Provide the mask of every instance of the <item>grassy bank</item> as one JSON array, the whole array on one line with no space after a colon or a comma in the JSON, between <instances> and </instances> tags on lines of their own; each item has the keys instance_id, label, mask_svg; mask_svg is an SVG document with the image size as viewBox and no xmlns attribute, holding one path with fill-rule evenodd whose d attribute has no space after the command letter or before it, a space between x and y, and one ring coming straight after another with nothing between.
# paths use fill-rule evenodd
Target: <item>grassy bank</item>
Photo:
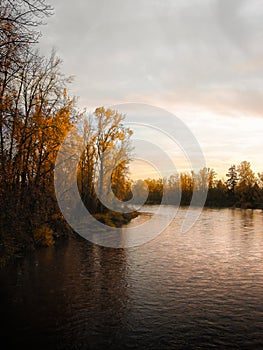
<instances>
[{"instance_id":1,"label":"grassy bank","mask_svg":"<svg viewBox=\"0 0 263 350\"><path fill-rule=\"evenodd\" d=\"M128 213L122 213L111 211L105 214L95 214L94 217L99 221L109 226L114 227L120 227L126 224L127 224L133 219L139 215L139 212L135 211Z\"/></svg>"},{"instance_id":2,"label":"grassy bank","mask_svg":"<svg viewBox=\"0 0 263 350\"><path fill-rule=\"evenodd\" d=\"M0 268L2 268L8 263L22 257L38 248L52 246L62 239L68 239L69 236L74 234L71 228L64 219L61 214L54 214L49 220L43 221L43 217L39 218L39 222L37 223L35 218L27 218L25 214L17 213L8 217L2 213L0 223ZM99 221L111 227L120 227L130 222L134 218L140 214L136 211L129 213L120 213L111 211L104 214L94 214L94 217Z\"/></svg>"}]
</instances>

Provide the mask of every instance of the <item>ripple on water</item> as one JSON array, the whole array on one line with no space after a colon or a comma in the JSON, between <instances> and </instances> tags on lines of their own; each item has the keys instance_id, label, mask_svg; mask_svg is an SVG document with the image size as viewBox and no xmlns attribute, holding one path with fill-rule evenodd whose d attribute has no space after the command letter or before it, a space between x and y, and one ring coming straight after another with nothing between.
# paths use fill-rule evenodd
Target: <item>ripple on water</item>
<instances>
[{"instance_id":1,"label":"ripple on water","mask_svg":"<svg viewBox=\"0 0 263 350\"><path fill-rule=\"evenodd\" d=\"M106 347L112 349L261 349L263 342L263 309L262 305L263 287L263 214L259 211L229 210L204 210L194 227L188 233L181 233L180 228L186 209L180 209L177 216L166 230L153 240L143 246L127 249L109 249L90 244L81 238L62 243L53 250L43 249L0 272L1 282L1 311L5 318L0 334L11 344L38 348L61 349L98 349ZM131 222L131 226L150 219L151 214L143 214ZM173 208L169 206L162 209L161 216L170 215ZM145 212L151 212L152 207L145 207ZM158 216L154 221L154 225L158 225Z\"/></svg>"}]
</instances>

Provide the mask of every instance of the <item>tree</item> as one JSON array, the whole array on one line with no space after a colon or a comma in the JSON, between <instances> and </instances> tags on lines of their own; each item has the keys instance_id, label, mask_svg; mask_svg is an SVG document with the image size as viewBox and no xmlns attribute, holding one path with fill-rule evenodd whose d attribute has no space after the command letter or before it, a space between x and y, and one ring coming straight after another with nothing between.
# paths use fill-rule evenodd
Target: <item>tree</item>
<instances>
[{"instance_id":1,"label":"tree","mask_svg":"<svg viewBox=\"0 0 263 350\"><path fill-rule=\"evenodd\" d=\"M182 193L181 204L184 205L189 205L191 200L195 183L195 176L194 172L189 173L181 173L180 176L180 185Z\"/></svg>"},{"instance_id":2,"label":"tree","mask_svg":"<svg viewBox=\"0 0 263 350\"><path fill-rule=\"evenodd\" d=\"M261 189L263 189L263 172L260 172L256 175L258 175L258 184Z\"/></svg>"},{"instance_id":3,"label":"tree","mask_svg":"<svg viewBox=\"0 0 263 350\"><path fill-rule=\"evenodd\" d=\"M228 189L231 193L234 193L236 186L238 182L238 175L235 164L230 166L232 167L229 168L227 173L226 176L228 178L226 182L226 185Z\"/></svg>"},{"instance_id":4,"label":"tree","mask_svg":"<svg viewBox=\"0 0 263 350\"><path fill-rule=\"evenodd\" d=\"M29 56L27 62L12 86L12 97L9 103L2 104L2 113L5 122L3 128L5 137L2 139L1 158L2 180L18 190L33 184L38 187L40 180L44 183L48 175L52 170L54 163L56 153L63 137L69 128L74 118L74 99L70 99L67 95L65 87L68 80L62 76L59 70L61 61L52 53L51 57L47 59L37 56Z\"/></svg>"},{"instance_id":5,"label":"tree","mask_svg":"<svg viewBox=\"0 0 263 350\"><path fill-rule=\"evenodd\" d=\"M124 202L129 200L132 198L131 183L130 179L129 178L129 170L127 161L121 161L121 162L117 164L117 165L113 171L111 177L111 188L113 192L113 193L120 201L124 201Z\"/></svg>"},{"instance_id":6,"label":"tree","mask_svg":"<svg viewBox=\"0 0 263 350\"><path fill-rule=\"evenodd\" d=\"M96 136L97 136L95 128L92 123L92 118L90 115L89 118L84 120L82 138L82 142L85 146L85 149L80 158L78 173L78 184L80 191L81 196L84 203L89 208L90 212L95 213L97 206L97 200L95 190L96 158L97 160L96 140Z\"/></svg>"},{"instance_id":7,"label":"tree","mask_svg":"<svg viewBox=\"0 0 263 350\"><path fill-rule=\"evenodd\" d=\"M157 179L153 179L147 178L145 181L146 184L149 192L147 200L147 204L157 204L161 203L163 195L163 181L161 178Z\"/></svg>"},{"instance_id":8,"label":"tree","mask_svg":"<svg viewBox=\"0 0 263 350\"><path fill-rule=\"evenodd\" d=\"M10 235L10 239L20 242L21 246L26 241L34 242L39 241L39 231L44 235L53 231L46 227L42 231L41 226L47 223L52 226L52 215L60 216L55 197L53 181L55 159L61 142L77 116L78 112L75 107L75 99L68 96L66 88L70 80L61 73L61 62L53 52L49 58L40 56L34 45L40 36L39 27L45 17L51 15L51 7L43 0L13 0L0 0L0 135L0 232L4 235ZM37 240L34 234L36 226L41 227L37 234ZM45 241L51 242L52 238Z\"/></svg>"},{"instance_id":9,"label":"tree","mask_svg":"<svg viewBox=\"0 0 263 350\"><path fill-rule=\"evenodd\" d=\"M84 135L86 147L85 151L82 156L78 172L78 181L81 188L82 197L87 207L94 213L99 212L101 213L107 210L102 202L110 204L113 200L113 194L122 201L127 199L131 196L130 191L130 183L128 179L128 164L130 160L131 147L130 146L130 138L132 135L132 131L123 125L124 115L110 109L106 109L103 107L99 107L94 112L89 119L84 125Z\"/></svg>"},{"instance_id":10,"label":"tree","mask_svg":"<svg viewBox=\"0 0 263 350\"><path fill-rule=\"evenodd\" d=\"M250 163L246 161L242 161L238 167L237 169L238 173L238 183L237 192L239 200L239 205L244 208L248 207L252 207L254 202L257 201L257 196L258 190L255 186L256 184L256 180L255 175L251 168L251 164Z\"/></svg>"},{"instance_id":11,"label":"tree","mask_svg":"<svg viewBox=\"0 0 263 350\"><path fill-rule=\"evenodd\" d=\"M7 51L11 47L19 46L19 47L24 49L37 42L40 35L40 33L36 28L43 23L43 19L51 15L53 11L52 7L47 4L45 0L0 0L0 40L0 46L1 58L4 52L5 56Z\"/></svg>"},{"instance_id":12,"label":"tree","mask_svg":"<svg viewBox=\"0 0 263 350\"><path fill-rule=\"evenodd\" d=\"M207 171L208 175L207 173L208 188L209 190L213 188L215 184L216 173L214 169L210 168L207 168Z\"/></svg>"},{"instance_id":13,"label":"tree","mask_svg":"<svg viewBox=\"0 0 263 350\"><path fill-rule=\"evenodd\" d=\"M20 122L21 112L25 116L28 112L36 95L34 89L32 89L31 96L31 103L28 105L23 104L23 98L28 101L28 96L25 95L25 86L30 80L29 72L33 74L37 68L36 62L41 60L33 45L36 43L40 35L38 27L42 23L43 19L51 14L52 10L50 6L46 4L45 0L19 0L0 0L0 160L1 164L0 169L0 174L1 180L7 184L6 179L10 174L10 169L12 154L15 146L14 141L14 135L20 127ZM8 144L9 152L6 148ZM7 164L9 161L9 168Z\"/></svg>"},{"instance_id":14,"label":"tree","mask_svg":"<svg viewBox=\"0 0 263 350\"><path fill-rule=\"evenodd\" d=\"M179 175L175 174L177 175L171 175L167 180L165 177L164 182L164 188L165 186L167 204L178 204L178 201L180 197L180 180Z\"/></svg>"},{"instance_id":15,"label":"tree","mask_svg":"<svg viewBox=\"0 0 263 350\"><path fill-rule=\"evenodd\" d=\"M204 168L200 170L197 178L198 182L198 189L201 191L206 191L204 190L209 189L213 188L216 175L214 169L205 167Z\"/></svg>"},{"instance_id":16,"label":"tree","mask_svg":"<svg viewBox=\"0 0 263 350\"><path fill-rule=\"evenodd\" d=\"M251 166L250 162L244 161L242 161L238 167L237 172L238 170L238 183L239 185L243 183L244 185L249 186L249 187L254 185L255 183L255 175L251 168Z\"/></svg>"}]
</instances>

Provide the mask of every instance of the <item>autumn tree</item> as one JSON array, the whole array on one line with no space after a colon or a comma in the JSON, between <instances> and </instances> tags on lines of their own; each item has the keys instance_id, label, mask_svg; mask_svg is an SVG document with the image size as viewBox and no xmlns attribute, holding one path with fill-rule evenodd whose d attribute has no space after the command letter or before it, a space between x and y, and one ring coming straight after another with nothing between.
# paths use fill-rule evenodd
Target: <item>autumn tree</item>
<instances>
[{"instance_id":1,"label":"autumn tree","mask_svg":"<svg viewBox=\"0 0 263 350\"><path fill-rule=\"evenodd\" d=\"M96 212L102 212L108 209L102 203L111 205L115 195L121 201L129 199L131 189L128 177L128 164L130 160L131 150L130 138L133 133L129 128L125 127L123 123L125 116L113 110L99 106L84 124L85 151L83 152L79 166L78 175L79 188L81 188L82 197L89 210Z\"/></svg>"},{"instance_id":2,"label":"autumn tree","mask_svg":"<svg viewBox=\"0 0 263 350\"><path fill-rule=\"evenodd\" d=\"M60 61L53 52L51 56L48 60L37 56L30 56L13 87L12 99L5 110L5 123L3 128L5 135L2 144L1 154L4 159L2 163L3 175L3 180L7 182L18 190L33 184L37 186L45 179L52 169L54 163L55 155L59 145L73 118L73 110L74 100L67 97L65 87L68 80L61 75L60 70Z\"/></svg>"},{"instance_id":3,"label":"autumn tree","mask_svg":"<svg viewBox=\"0 0 263 350\"><path fill-rule=\"evenodd\" d=\"M257 174L258 178L258 184L261 189L263 189L263 172L260 172Z\"/></svg>"},{"instance_id":4,"label":"autumn tree","mask_svg":"<svg viewBox=\"0 0 263 350\"><path fill-rule=\"evenodd\" d=\"M124 160L124 161L119 162L114 169L111 176L111 187L113 194L121 201L125 201L123 202L130 200L132 197L132 184L130 179L129 178L129 171L128 162Z\"/></svg>"},{"instance_id":5,"label":"autumn tree","mask_svg":"<svg viewBox=\"0 0 263 350\"><path fill-rule=\"evenodd\" d=\"M251 207L253 202L257 202L258 201L259 193L258 186L256 183L256 178L251 166L250 162L244 161L242 161L238 167L237 169L238 175L238 184L237 193L239 201L240 202L238 204L242 207Z\"/></svg>"},{"instance_id":6,"label":"autumn tree","mask_svg":"<svg viewBox=\"0 0 263 350\"><path fill-rule=\"evenodd\" d=\"M29 54L25 64L18 77L13 81L8 95L9 101L2 106L2 113L4 120L2 127L4 134L0 151L1 169L1 189L2 205L6 206L4 210L7 215L5 220L19 221L25 232L34 232L34 228L43 225L40 223L50 221L53 214L58 213L58 209L55 197L53 182L55 160L57 152L63 139L77 115L75 108L75 100L67 96L66 87L68 80L60 73L60 61L53 53L49 59ZM47 227L43 232L51 232ZM17 235L17 230L12 231ZM33 234L31 240L35 240Z\"/></svg>"},{"instance_id":7,"label":"autumn tree","mask_svg":"<svg viewBox=\"0 0 263 350\"><path fill-rule=\"evenodd\" d=\"M216 174L214 170L215 169L205 167L204 168L199 170L199 172L195 178L196 186L195 184L197 190L202 192L213 188L215 181Z\"/></svg>"},{"instance_id":8,"label":"autumn tree","mask_svg":"<svg viewBox=\"0 0 263 350\"><path fill-rule=\"evenodd\" d=\"M55 199L53 182L55 158L61 142L77 116L74 98L70 98L67 94L67 86L70 80L61 73L61 62L53 52L49 58L40 56L35 46L40 34L39 27L45 17L49 15L51 10L44 0L9 1L1 1L0 14L0 34L1 38L0 49L0 206L0 234L10 234L10 240L18 241L23 245L22 240L33 242L40 241L41 227L47 223L52 227L52 216L60 214ZM45 227L43 236L52 232L51 227ZM40 228L37 232L37 240L34 234L36 227Z\"/></svg>"},{"instance_id":9,"label":"autumn tree","mask_svg":"<svg viewBox=\"0 0 263 350\"><path fill-rule=\"evenodd\" d=\"M94 126L92 122L92 116L89 116L89 118L84 120L83 126L83 130L81 134L82 142L85 146L85 148L80 158L78 172L78 185L82 199L85 204L91 212L96 212L97 202L96 194L95 189L95 182L96 166L97 158L96 141L97 133Z\"/></svg>"},{"instance_id":10,"label":"autumn tree","mask_svg":"<svg viewBox=\"0 0 263 350\"><path fill-rule=\"evenodd\" d=\"M194 172L188 173L184 172L180 174L180 185L182 193L182 197L181 202L182 205L189 205L191 200L194 188L195 181L195 177Z\"/></svg>"},{"instance_id":11,"label":"autumn tree","mask_svg":"<svg viewBox=\"0 0 263 350\"><path fill-rule=\"evenodd\" d=\"M255 175L252 169L251 170L251 166L250 162L244 161L242 161L238 167L237 169L238 173L238 185L244 184L246 186L253 186L253 185L255 182Z\"/></svg>"},{"instance_id":12,"label":"autumn tree","mask_svg":"<svg viewBox=\"0 0 263 350\"><path fill-rule=\"evenodd\" d=\"M163 195L163 180L162 178L156 179L152 179L148 178L144 180L148 188L149 194L147 200L147 204L152 204L161 203Z\"/></svg>"},{"instance_id":13,"label":"autumn tree","mask_svg":"<svg viewBox=\"0 0 263 350\"><path fill-rule=\"evenodd\" d=\"M29 53L34 56L37 55L33 46L38 40L40 33L38 28L45 18L51 14L52 10L50 6L46 4L45 0L19 0L0 0L0 160L1 164L0 169L0 177L3 182L8 174L8 170L5 165L7 160L8 155L5 150L5 144L7 140L6 132L10 125L9 115L11 108L13 113L18 113L18 101L21 101L22 91L16 79L20 79L29 58Z\"/></svg>"}]
</instances>

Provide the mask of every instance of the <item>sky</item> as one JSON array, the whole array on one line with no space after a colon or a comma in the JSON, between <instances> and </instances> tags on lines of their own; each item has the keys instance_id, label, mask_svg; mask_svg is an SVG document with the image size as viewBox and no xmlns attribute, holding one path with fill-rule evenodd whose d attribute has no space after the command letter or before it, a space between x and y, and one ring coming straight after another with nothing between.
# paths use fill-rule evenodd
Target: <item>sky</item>
<instances>
[{"instance_id":1,"label":"sky","mask_svg":"<svg viewBox=\"0 0 263 350\"><path fill-rule=\"evenodd\" d=\"M262 133L263 127L263 0L96 0L50 0L49 3L56 9L43 28L40 49L46 55L54 48L63 61L63 73L74 76L70 91L79 98L79 106L92 110L98 106L107 106L125 103L144 103L163 108L182 120L192 132L198 141L205 156L207 165L215 169L219 177L223 177L231 164L237 164L244 160L250 161L255 172L263 171L262 158L261 154L263 143ZM137 164L137 168L143 171L143 164Z\"/></svg>"}]
</instances>

